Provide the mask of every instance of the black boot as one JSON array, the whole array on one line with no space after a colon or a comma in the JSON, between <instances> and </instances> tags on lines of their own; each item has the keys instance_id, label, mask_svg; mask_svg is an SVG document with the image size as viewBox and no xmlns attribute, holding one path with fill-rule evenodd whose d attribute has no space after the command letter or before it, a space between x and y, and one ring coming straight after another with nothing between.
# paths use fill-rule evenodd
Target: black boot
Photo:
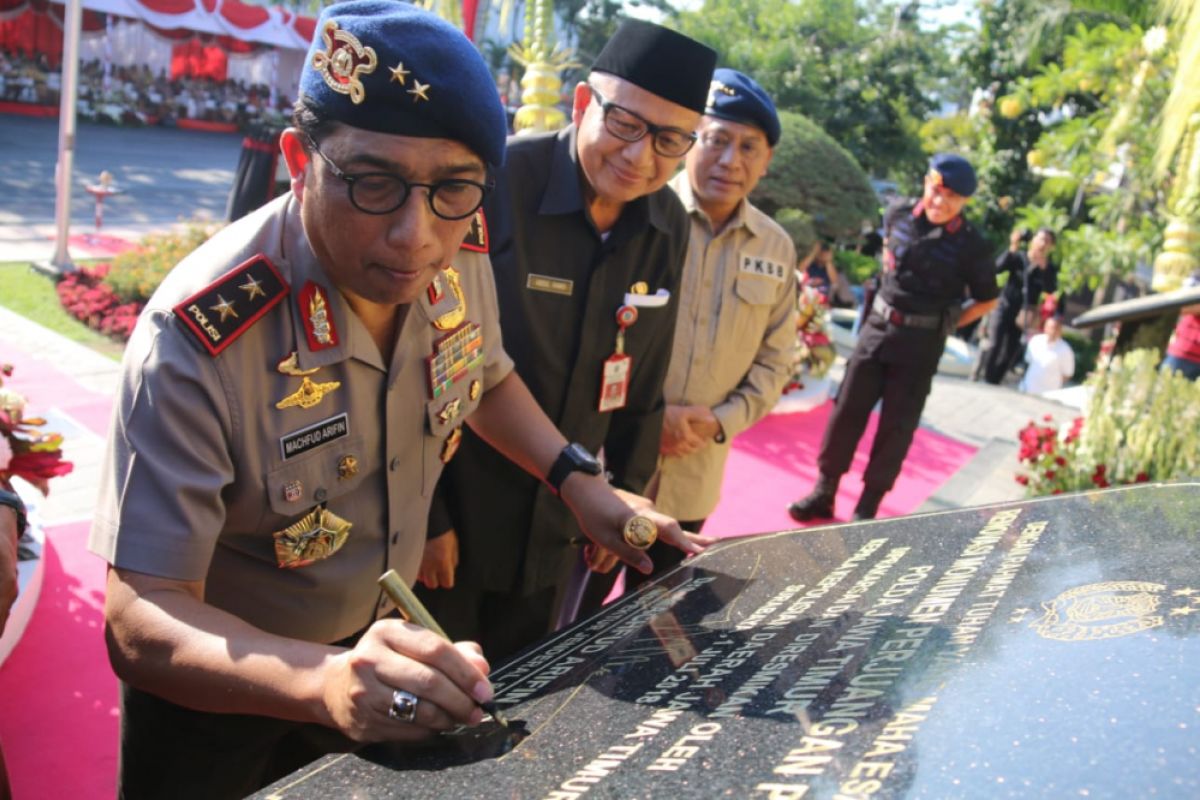
<instances>
[{"instance_id":1,"label":"black boot","mask_svg":"<svg viewBox=\"0 0 1200 800\"><path fill-rule=\"evenodd\" d=\"M868 488L864 488L862 495L861 495L853 513L852 519L857 521L874 519L877 515L880 504L886 492Z\"/></svg>"},{"instance_id":2,"label":"black boot","mask_svg":"<svg viewBox=\"0 0 1200 800\"><path fill-rule=\"evenodd\" d=\"M815 486L807 496L791 504L788 509L789 514L794 520L803 522L814 519L832 519L834 502L840 478L831 478L821 473Z\"/></svg>"}]
</instances>

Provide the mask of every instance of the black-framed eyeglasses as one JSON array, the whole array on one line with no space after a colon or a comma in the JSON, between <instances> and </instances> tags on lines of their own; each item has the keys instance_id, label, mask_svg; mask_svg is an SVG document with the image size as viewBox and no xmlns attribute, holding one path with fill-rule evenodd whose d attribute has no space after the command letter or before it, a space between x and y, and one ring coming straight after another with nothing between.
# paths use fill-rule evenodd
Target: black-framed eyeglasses
<instances>
[{"instance_id":1,"label":"black-framed eyeglasses","mask_svg":"<svg viewBox=\"0 0 1200 800\"><path fill-rule=\"evenodd\" d=\"M636 142L651 134L654 151L663 157L674 158L682 157L692 148L697 138L695 133L672 127L653 124L634 112L616 104L606 101L600 92L588 83L589 88L602 111L606 130L616 138L629 142Z\"/></svg>"},{"instance_id":2,"label":"black-framed eyeglasses","mask_svg":"<svg viewBox=\"0 0 1200 800\"><path fill-rule=\"evenodd\" d=\"M395 173L383 172L346 173L321 151L310 136L308 140L313 151L322 158L335 176L346 183L351 204L361 212L372 215L383 215L391 213L403 206L414 188L426 187L429 206L435 215L445 220L461 220L474 214L481 206L487 193L494 185L490 182L485 184L465 179L447 179L431 183L412 182Z\"/></svg>"}]
</instances>

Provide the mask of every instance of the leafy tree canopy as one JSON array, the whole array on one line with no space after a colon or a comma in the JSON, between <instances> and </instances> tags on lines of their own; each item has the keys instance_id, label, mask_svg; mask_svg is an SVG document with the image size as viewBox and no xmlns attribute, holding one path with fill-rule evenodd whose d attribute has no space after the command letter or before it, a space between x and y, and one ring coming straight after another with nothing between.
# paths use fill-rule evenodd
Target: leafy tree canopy
<instances>
[{"instance_id":1,"label":"leafy tree canopy","mask_svg":"<svg viewBox=\"0 0 1200 800\"><path fill-rule=\"evenodd\" d=\"M914 181L925 170L919 135L920 122L937 110L952 66L941 31L924 31L917 25L916 3L901 6L881 0L706 0L699 9L678 14L679 29L718 50L721 64L746 72L762 84L779 108L803 113L836 139L873 175Z\"/></svg>"},{"instance_id":2,"label":"leafy tree canopy","mask_svg":"<svg viewBox=\"0 0 1200 800\"><path fill-rule=\"evenodd\" d=\"M876 196L866 175L848 152L810 120L798 113L784 112L780 114L783 131L767 176L760 182L751 196L751 201L765 212L783 220L797 241L798 249L805 250L812 242L803 240L809 225L816 235L836 239L858 238L863 221L877 222L879 209Z\"/></svg>"}]
</instances>

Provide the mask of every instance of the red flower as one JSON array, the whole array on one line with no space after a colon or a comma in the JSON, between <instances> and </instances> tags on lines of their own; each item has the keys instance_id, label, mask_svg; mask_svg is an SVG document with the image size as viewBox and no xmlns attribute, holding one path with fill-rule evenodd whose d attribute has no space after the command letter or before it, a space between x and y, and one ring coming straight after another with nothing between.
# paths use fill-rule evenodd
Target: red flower
<instances>
[{"instance_id":1,"label":"red flower","mask_svg":"<svg viewBox=\"0 0 1200 800\"><path fill-rule=\"evenodd\" d=\"M1056 456L1055 461L1056 465L1061 467L1066 466L1067 462L1065 458L1061 456Z\"/></svg>"},{"instance_id":2,"label":"red flower","mask_svg":"<svg viewBox=\"0 0 1200 800\"><path fill-rule=\"evenodd\" d=\"M1056 495L1064 493L1062 492L1064 491L1060 488L1053 490L1052 494Z\"/></svg>"},{"instance_id":3,"label":"red flower","mask_svg":"<svg viewBox=\"0 0 1200 800\"><path fill-rule=\"evenodd\" d=\"M1098 476L1103 476L1106 472L1106 465L1102 463L1096 466L1094 474Z\"/></svg>"},{"instance_id":4,"label":"red flower","mask_svg":"<svg viewBox=\"0 0 1200 800\"><path fill-rule=\"evenodd\" d=\"M1027 486L1029 482L1028 476L1024 475L1017 475L1015 479L1019 484L1023 486Z\"/></svg>"},{"instance_id":5,"label":"red flower","mask_svg":"<svg viewBox=\"0 0 1200 800\"><path fill-rule=\"evenodd\" d=\"M1049 413L1043 415L1043 421L1048 422L1054 421L1053 420L1053 415Z\"/></svg>"},{"instance_id":6,"label":"red flower","mask_svg":"<svg viewBox=\"0 0 1200 800\"><path fill-rule=\"evenodd\" d=\"M1044 477L1048 480L1054 480L1056 473L1054 470L1048 470L1044 473Z\"/></svg>"},{"instance_id":7,"label":"red flower","mask_svg":"<svg viewBox=\"0 0 1200 800\"><path fill-rule=\"evenodd\" d=\"M1149 475L1144 471L1138 473L1135 477L1135 482L1145 482L1149 481Z\"/></svg>"}]
</instances>

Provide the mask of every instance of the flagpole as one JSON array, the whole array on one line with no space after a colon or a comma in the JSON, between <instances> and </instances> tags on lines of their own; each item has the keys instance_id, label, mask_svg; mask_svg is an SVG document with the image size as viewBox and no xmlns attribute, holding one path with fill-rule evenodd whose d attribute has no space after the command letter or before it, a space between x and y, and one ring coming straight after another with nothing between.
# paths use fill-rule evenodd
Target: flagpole
<instances>
[{"instance_id":1,"label":"flagpole","mask_svg":"<svg viewBox=\"0 0 1200 800\"><path fill-rule=\"evenodd\" d=\"M62 72L59 123L58 156L56 171L56 194L55 217L56 226L55 249L50 265L59 273L73 271L75 266L71 259L68 247L73 164L76 135L76 108L82 16L81 0L66 0L63 25L64 39L61 68Z\"/></svg>"}]
</instances>

